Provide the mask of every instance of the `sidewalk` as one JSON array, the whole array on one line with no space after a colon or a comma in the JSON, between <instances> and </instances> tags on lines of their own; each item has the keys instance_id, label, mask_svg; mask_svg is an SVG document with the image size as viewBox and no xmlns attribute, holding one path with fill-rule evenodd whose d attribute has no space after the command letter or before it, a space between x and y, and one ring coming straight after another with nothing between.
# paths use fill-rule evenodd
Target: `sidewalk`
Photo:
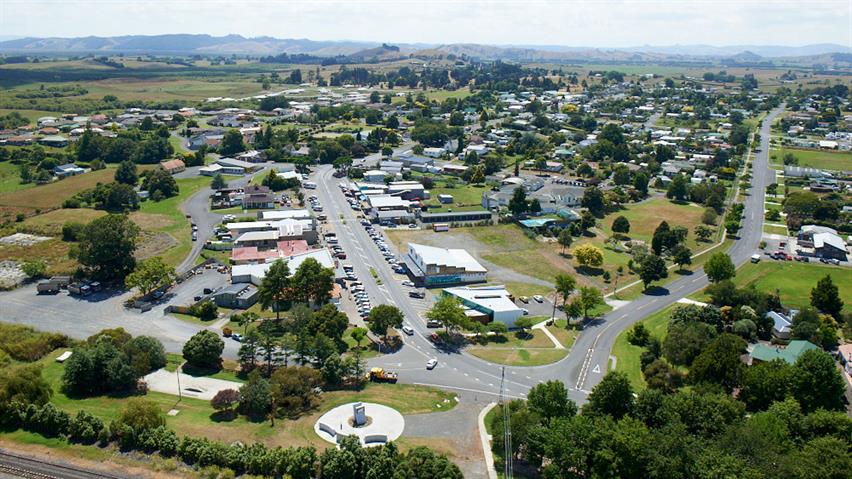
<instances>
[{"instance_id":1,"label":"sidewalk","mask_svg":"<svg viewBox=\"0 0 852 479\"><path fill-rule=\"evenodd\" d=\"M546 323L551 320L549 319L536 324L531 328L535 330L540 330L553 342L556 349L566 349L564 345L562 345L556 337L550 332L546 326Z\"/></svg>"}]
</instances>

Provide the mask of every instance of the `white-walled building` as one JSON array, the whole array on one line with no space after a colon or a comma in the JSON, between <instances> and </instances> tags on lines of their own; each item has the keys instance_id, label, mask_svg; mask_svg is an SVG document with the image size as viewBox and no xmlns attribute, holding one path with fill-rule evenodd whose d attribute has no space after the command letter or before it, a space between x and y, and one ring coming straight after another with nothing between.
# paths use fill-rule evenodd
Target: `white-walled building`
<instances>
[{"instance_id":1,"label":"white-walled building","mask_svg":"<svg viewBox=\"0 0 852 479\"><path fill-rule=\"evenodd\" d=\"M524 315L524 310L515 304L510 293L500 284L500 286L461 287L447 288L443 290L443 294L455 297L461 301L462 305L468 309L468 315L474 318L486 316L491 321L505 323L509 328L514 327L516 320Z\"/></svg>"},{"instance_id":2,"label":"white-walled building","mask_svg":"<svg viewBox=\"0 0 852 479\"><path fill-rule=\"evenodd\" d=\"M406 265L417 280L428 286L433 286L449 284L472 283L486 281L487 269L479 263L465 249L451 249L408 243L408 252L404 258Z\"/></svg>"}]
</instances>

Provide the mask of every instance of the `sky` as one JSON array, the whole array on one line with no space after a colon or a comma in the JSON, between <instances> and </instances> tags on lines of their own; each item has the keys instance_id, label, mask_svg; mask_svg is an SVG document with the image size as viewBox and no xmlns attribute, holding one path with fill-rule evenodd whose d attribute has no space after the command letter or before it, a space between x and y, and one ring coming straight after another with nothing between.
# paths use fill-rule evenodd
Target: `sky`
<instances>
[{"instance_id":1,"label":"sky","mask_svg":"<svg viewBox=\"0 0 852 479\"><path fill-rule=\"evenodd\" d=\"M43 37L113 36L130 34L203 33L214 35L237 34L249 37L306 38L314 40L357 40L394 43L474 43L500 45L557 45L607 48L652 45L696 44L724 45L781 45L798 46L817 43L833 43L852 47L852 0L529 0L347 0L0 0L0 35Z\"/></svg>"}]
</instances>

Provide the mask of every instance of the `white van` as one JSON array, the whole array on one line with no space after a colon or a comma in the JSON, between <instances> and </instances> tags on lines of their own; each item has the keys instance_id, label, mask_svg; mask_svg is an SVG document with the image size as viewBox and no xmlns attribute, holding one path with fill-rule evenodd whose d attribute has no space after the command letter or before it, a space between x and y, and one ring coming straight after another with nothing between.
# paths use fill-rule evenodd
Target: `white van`
<instances>
[{"instance_id":1,"label":"white van","mask_svg":"<svg viewBox=\"0 0 852 479\"><path fill-rule=\"evenodd\" d=\"M302 183L302 186L306 189L315 189L317 188L317 184L314 182L308 182L306 181Z\"/></svg>"}]
</instances>

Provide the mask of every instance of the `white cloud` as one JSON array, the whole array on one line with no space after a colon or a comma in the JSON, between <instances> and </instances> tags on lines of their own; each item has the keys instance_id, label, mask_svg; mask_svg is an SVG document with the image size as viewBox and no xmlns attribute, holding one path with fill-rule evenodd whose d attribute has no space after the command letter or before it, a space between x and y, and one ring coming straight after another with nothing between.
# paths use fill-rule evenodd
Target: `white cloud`
<instances>
[{"instance_id":1,"label":"white cloud","mask_svg":"<svg viewBox=\"0 0 852 479\"><path fill-rule=\"evenodd\" d=\"M246 36L267 36L324 40L364 40L406 43L469 43L586 46L602 47L706 43L716 45L745 44L771 44L794 45L829 42L852 46L852 3L847 0L792 1L788 0L597 0L533 1L477 0L460 1L440 0L230 0L75 0L0 0L0 30L5 35L38 36L70 36L180 33L239 34Z\"/></svg>"}]
</instances>

